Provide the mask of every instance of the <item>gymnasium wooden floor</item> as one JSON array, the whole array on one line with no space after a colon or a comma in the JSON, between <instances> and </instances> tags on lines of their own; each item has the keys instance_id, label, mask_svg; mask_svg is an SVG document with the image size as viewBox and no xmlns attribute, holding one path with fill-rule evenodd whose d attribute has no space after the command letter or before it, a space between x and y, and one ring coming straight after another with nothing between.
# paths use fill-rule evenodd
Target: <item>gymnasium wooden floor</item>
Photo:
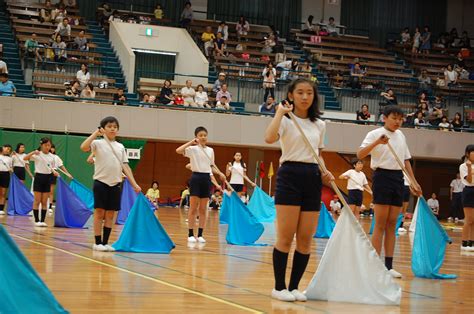
<instances>
[{"instance_id":1,"label":"gymnasium wooden floor","mask_svg":"<svg viewBox=\"0 0 474 314\"><path fill-rule=\"evenodd\" d=\"M474 313L474 254L460 255L460 232L448 231L454 242L448 249L442 272L458 274L458 279L445 281L414 278L410 268L410 255L411 249L408 235L400 236L397 244L394 267L404 275L404 279L398 281L403 290L401 307L389 307L315 301L303 303L286 303L274 300L269 297L273 282L271 258L272 246L257 246L243 247L227 245L225 239L226 225L219 226L217 212L210 212L207 229L205 235L208 242L204 245L188 246L186 240L187 227L183 210L162 207L159 211L159 219L177 245L170 255L92 252L91 247L93 236L90 229L34 228L29 217L0 217L0 221L5 227L61 304L72 313L137 313L176 312L213 313L224 312L325 313ZM314 239L314 252L300 288L305 288L314 273L327 241L322 239ZM259 242L272 244L275 236L273 225L266 223L266 231ZM116 226L111 237L113 242L118 236L123 226ZM369 229L370 219L362 219L365 230ZM53 225L52 218L48 217L48 225Z\"/></svg>"}]
</instances>

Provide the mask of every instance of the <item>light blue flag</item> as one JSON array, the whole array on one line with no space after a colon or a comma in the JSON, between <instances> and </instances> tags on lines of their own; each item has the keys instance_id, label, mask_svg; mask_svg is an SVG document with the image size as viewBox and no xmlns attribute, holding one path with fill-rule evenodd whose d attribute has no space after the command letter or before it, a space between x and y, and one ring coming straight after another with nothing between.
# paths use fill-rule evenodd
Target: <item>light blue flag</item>
<instances>
[{"instance_id":1,"label":"light blue flag","mask_svg":"<svg viewBox=\"0 0 474 314\"><path fill-rule=\"evenodd\" d=\"M116 224L122 225L125 224L130 212L130 211L134 204L137 198L137 194L133 189L128 179L126 177L125 179L122 188L120 211L118 213L116 221Z\"/></svg>"},{"instance_id":2,"label":"light blue flag","mask_svg":"<svg viewBox=\"0 0 474 314\"><path fill-rule=\"evenodd\" d=\"M232 192L228 204L228 229L226 239L227 243L235 245L260 245L262 244L254 244L264 232L264 228L263 224L257 221L257 220L235 192Z\"/></svg>"},{"instance_id":3,"label":"light blue flag","mask_svg":"<svg viewBox=\"0 0 474 314\"><path fill-rule=\"evenodd\" d=\"M454 274L440 274L439 271L443 263L446 249L446 244L451 242L451 240L434 215L423 197L420 197L418 205L418 212L412 252L412 270L415 276L417 277L433 279L453 279L458 277Z\"/></svg>"},{"instance_id":4,"label":"light blue flag","mask_svg":"<svg viewBox=\"0 0 474 314\"><path fill-rule=\"evenodd\" d=\"M93 192L88 188L80 182L75 179L72 179L70 183L70 187L75 193L90 210L94 210L94 199Z\"/></svg>"},{"instance_id":5,"label":"light blue flag","mask_svg":"<svg viewBox=\"0 0 474 314\"><path fill-rule=\"evenodd\" d=\"M398 238L399 235L398 230L398 228L403 220L404 216L401 212L397 218L397 222L395 230L395 234ZM371 224L369 234L373 234L373 232L375 224L375 216L374 214Z\"/></svg>"},{"instance_id":6,"label":"light blue flag","mask_svg":"<svg viewBox=\"0 0 474 314\"><path fill-rule=\"evenodd\" d=\"M143 253L158 253L167 254L171 252L175 245L157 218L152 210L150 210L150 204L146 197L141 193L139 193L135 203L132 208L129 216L118 240L112 245L116 251Z\"/></svg>"},{"instance_id":7,"label":"light blue flag","mask_svg":"<svg viewBox=\"0 0 474 314\"><path fill-rule=\"evenodd\" d=\"M12 173L10 182L9 187L8 197L7 210L8 215L16 215L27 216L31 209L32 211L34 198L27 187L24 185L14 173Z\"/></svg>"},{"instance_id":8,"label":"light blue flag","mask_svg":"<svg viewBox=\"0 0 474 314\"><path fill-rule=\"evenodd\" d=\"M0 309L0 313L36 313L41 314L68 313L58 302L31 265L10 237L4 227L0 224L0 246L2 249L2 255L0 259L0 288L1 294Z\"/></svg>"},{"instance_id":9,"label":"light blue flag","mask_svg":"<svg viewBox=\"0 0 474 314\"><path fill-rule=\"evenodd\" d=\"M228 192L224 192L223 195L223 199L220 210L220 217L219 215L220 224L228 224L229 218L229 210L230 196L226 193Z\"/></svg>"},{"instance_id":10,"label":"light blue flag","mask_svg":"<svg viewBox=\"0 0 474 314\"><path fill-rule=\"evenodd\" d=\"M251 198L247 206L249 209L259 222L274 222L276 215L276 210L274 200L259 187L255 187L255 188Z\"/></svg>"},{"instance_id":11,"label":"light blue flag","mask_svg":"<svg viewBox=\"0 0 474 314\"><path fill-rule=\"evenodd\" d=\"M86 223L92 214L92 212L82 201L62 178L58 176L56 195L56 207L54 219L54 227L77 228L83 228Z\"/></svg>"},{"instance_id":12,"label":"light blue flag","mask_svg":"<svg viewBox=\"0 0 474 314\"><path fill-rule=\"evenodd\" d=\"M334 219L330 213L328 211L324 203L321 203L321 208L319 216L317 229L314 238L330 238L331 235L335 227L336 223Z\"/></svg>"}]
</instances>

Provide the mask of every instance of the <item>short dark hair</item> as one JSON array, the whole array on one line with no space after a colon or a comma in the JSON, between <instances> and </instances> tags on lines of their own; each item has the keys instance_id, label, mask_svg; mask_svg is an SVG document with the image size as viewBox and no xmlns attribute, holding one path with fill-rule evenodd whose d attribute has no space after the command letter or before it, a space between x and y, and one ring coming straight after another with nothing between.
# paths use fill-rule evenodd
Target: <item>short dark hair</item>
<instances>
[{"instance_id":1,"label":"short dark hair","mask_svg":"<svg viewBox=\"0 0 474 314\"><path fill-rule=\"evenodd\" d=\"M9 144L3 144L3 147L8 148L12 149L11 148L13 147Z\"/></svg>"},{"instance_id":2,"label":"short dark hair","mask_svg":"<svg viewBox=\"0 0 474 314\"><path fill-rule=\"evenodd\" d=\"M314 83L310 80L306 78L299 78L294 80L289 84L287 94L287 98L289 93L293 93L297 86L304 83L310 85L313 89L314 98L311 106L308 110L308 118L309 118L311 122L315 122L322 114L319 107L319 99L317 89ZM293 105L293 111L295 107Z\"/></svg>"},{"instance_id":3,"label":"short dark hair","mask_svg":"<svg viewBox=\"0 0 474 314\"><path fill-rule=\"evenodd\" d=\"M203 131L207 133L208 133L207 129L205 127L201 126L200 126L196 128L194 132L194 135L197 136L198 134L199 133Z\"/></svg>"},{"instance_id":4,"label":"short dark hair","mask_svg":"<svg viewBox=\"0 0 474 314\"><path fill-rule=\"evenodd\" d=\"M351 161L351 165L355 167L356 164L360 162L362 163L363 161L357 158L352 158Z\"/></svg>"},{"instance_id":5,"label":"short dark hair","mask_svg":"<svg viewBox=\"0 0 474 314\"><path fill-rule=\"evenodd\" d=\"M153 181L152 182L151 186L152 188L155 183L156 183L159 189L159 182L155 180Z\"/></svg>"},{"instance_id":6,"label":"short dark hair","mask_svg":"<svg viewBox=\"0 0 474 314\"><path fill-rule=\"evenodd\" d=\"M471 145L467 145L465 151L465 157L467 158L470 153L473 152L474 152L474 144L469 144Z\"/></svg>"},{"instance_id":7,"label":"short dark hair","mask_svg":"<svg viewBox=\"0 0 474 314\"><path fill-rule=\"evenodd\" d=\"M227 96L223 95L220 97L223 98L227 99Z\"/></svg>"},{"instance_id":8,"label":"short dark hair","mask_svg":"<svg viewBox=\"0 0 474 314\"><path fill-rule=\"evenodd\" d=\"M0 77L8 78L9 77L7 73L0 73Z\"/></svg>"},{"instance_id":9,"label":"short dark hair","mask_svg":"<svg viewBox=\"0 0 474 314\"><path fill-rule=\"evenodd\" d=\"M21 146L25 146L23 142L22 144L21 142L17 144L15 151L17 153L19 153L19 150Z\"/></svg>"},{"instance_id":10,"label":"short dark hair","mask_svg":"<svg viewBox=\"0 0 474 314\"><path fill-rule=\"evenodd\" d=\"M396 105L388 105L384 108L383 113L383 114L386 118L387 117L391 114L399 115L404 116L404 113L400 107Z\"/></svg>"},{"instance_id":11,"label":"short dark hair","mask_svg":"<svg viewBox=\"0 0 474 314\"><path fill-rule=\"evenodd\" d=\"M51 139L47 137L44 137L40 139L40 145L47 144L47 143L51 143Z\"/></svg>"},{"instance_id":12,"label":"short dark hair","mask_svg":"<svg viewBox=\"0 0 474 314\"><path fill-rule=\"evenodd\" d=\"M329 17L329 20L334 20L334 17Z\"/></svg>"},{"instance_id":13,"label":"short dark hair","mask_svg":"<svg viewBox=\"0 0 474 314\"><path fill-rule=\"evenodd\" d=\"M114 123L118 126L116 127L119 128L119 123L118 119L112 116L110 116L103 118L100 122L100 126L101 128L105 128L106 125L110 123Z\"/></svg>"}]
</instances>

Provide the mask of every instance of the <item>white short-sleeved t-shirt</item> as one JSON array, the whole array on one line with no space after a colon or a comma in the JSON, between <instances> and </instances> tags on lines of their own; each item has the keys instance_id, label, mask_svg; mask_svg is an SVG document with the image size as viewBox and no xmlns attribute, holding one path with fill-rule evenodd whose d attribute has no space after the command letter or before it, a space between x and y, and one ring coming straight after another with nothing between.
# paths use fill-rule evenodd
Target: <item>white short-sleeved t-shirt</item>
<instances>
[{"instance_id":1,"label":"white short-sleeved t-shirt","mask_svg":"<svg viewBox=\"0 0 474 314\"><path fill-rule=\"evenodd\" d=\"M474 187L474 180L470 180L473 182L471 183L469 183L466 179L466 178L468 174L468 168L466 164L467 163L464 163L460 165L459 170L461 178L462 183L466 186L472 187L473 185ZM474 174L474 165L471 165L471 173Z\"/></svg>"},{"instance_id":2,"label":"white short-sleeved t-shirt","mask_svg":"<svg viewBox=\"0 0 474 314\"><path fill-rule=\"evenodd\" d=\"M13 166L14 167L26 167L24 166L30 162L24 160L24 158L26 155L25 153L19 154L17 153L12 156Z\"/></svg>"},{"instance_id":3,"label":"white short-sleeved t-shirt","mask_svg":"<svg viewBox=\"0 0 474 314\"><path fill-rule=\"evenodd\" d=\"M62 160L58 155L54 154L53 153L54 159L53 166L52 164L53 169L57 169L63 166L64 165Z\"/></svg>"},{"instance_id":4,"label":"white short-sleeved t-shirt","mask_svg":"<svg viewBox=\"0 0 474 314\"><path fill-rule=\"evenodd\" d=\"M92 151L95 156L95 166L93 179L97 180L110 186L115 186L122 182L122 163L128 163L128 159L125 148L122 144L115 141L110 141L111 147L104 138L99 140L94 140L91 144ZM115 152L116 158L113 153L112 146ZM117 158L120 158L120 163Z\"/></svg>"},{"instance_id":5,"label":"white short-sleeved t-shirt","mask_svg":"<svg viewBox=\"0 0 474 314\"><path fill-rule=\"evenodd\" d=\"M278 133L282 154L280 160L280 164L282 164L286 161L309 163L317 163L310 149L308 148L293 121L285 116L284 116L281 121ZM313 149L319 154L319 149L324 148L324 140L326 128L326 123L318 118L315 122L311 122L310 119L302 119L295 116L296 120L301 127L305 135L308 139Z\"/></svg>"},{"instance_id":6,"label":"white short-sleeved t-shirt","mask_svg":"<svg viewBox=\"0 0 474 314\"><path fill-rule=\"evenodd\" d=\"M10 156L2 155L0 153L0 172L9 172L12 168L13 167L12 163L12 159Z\"/></svg>"},{"instance_id":7,"label":"white short-sleeved t-shirt","mask_svg":"<svg viewBox=\"0 0 474 314\"><path fill-rule=\"evenodd\" d=\"M368 146L374 142L383 135L385 135L390 139L389 141L399 159L403 162L411 158L404 134L399 130L392 132L383 127L371 131L367 134L360 147L363 148ZM370 152L371 158L371 167L373 170L380 168L390 170L402 170L387 145L379 144Z\"/></svg>"},{"instance_id":8,"label":"white short-sleeved t-shirt","mask_svg":"<svg viewBox=\"0 0 474 314\"><path fill-rule=\"evenodd\" d=\"M368 183L367 179L365 175L362 171L357 171L353 169L350 169L341 175L349 177L347 184L347 189L350 190L359 190L363 191L364 189L364 185L368 185Z\"/></svg>"},{"instance_id":9,"label":"white short-sleeved t-shirt","mask_svg":"<svg viewBox=\"0 0 474 314\"><path fill-rule=\"evenodd\" d=\"M244 173L245 169L242 165L242 164L237 162L233 162L231 169L231 178L229 183L232 184L244 184Z\"/></svg>"},{"instance_id":10,"label":"white short-sleeved t-shirt","mask_svg":"<svg viewBox=\"0 0 474 314\"><path fill-rule=\"evenodd\" d=\"M439 201L436 199L429 198L427 202L428 206L432 209L439 209Z\"/></svg>"},{"instance_id":11,"label":"white short-sleeved t-shirt","mask_svg":"<svg viewBox=\"0 0 474 314\"><path fill-rule=\"evenodd\" d=\"M41 151L39 155L32 155L30 160L34 161L35 165L35 173L42 174L51 174L55 158L53 154L49 153L45 154Z\"/></svg>"},{"instance_id":12,"label":"white short-sleeved t-shirt","mask_svg":"<svg viewBox=\"0 0 474 314\"><path fill-rule=\"evenodd\" d=\"M464 187L464 185L461 179L455 179L451 181L450 187L454 188L453 189L453 193L461 193L463 191Z\"/></svg>"},{"instance_id":13,"label":"white short-sleeved t-shirt","mask_svg":"<svg viewBox=\"0 0 474 314\"><path fill-rule=\"evenodd\" d=\"M204 147L197 145L193 145L195 146L190 146L185 149L185 153L184 155L190 159L191 167L192 172L204 173L208 173L212 176L212 171L211 167L214 163L214 150L208 146Z\"/></svg>"}]
</instances>

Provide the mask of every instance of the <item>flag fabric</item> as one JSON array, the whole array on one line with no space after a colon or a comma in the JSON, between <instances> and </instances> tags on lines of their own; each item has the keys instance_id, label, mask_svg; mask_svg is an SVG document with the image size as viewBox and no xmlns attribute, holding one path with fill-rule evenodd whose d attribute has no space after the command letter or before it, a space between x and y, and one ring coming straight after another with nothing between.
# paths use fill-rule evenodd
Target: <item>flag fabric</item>
<instances>
[{"instance_id":1,"label":"flag fabric","mask_svg":"<svg viewBox=\"0 0 474 314\"><path fill-rule=\"evenodd\" d=\"M261 187L256 186L249 202L247 206L251 213L256 218L258 222L274 222L276 217L276 210L275 206L274 199L272 198L260 188Z\"/></svg>"},{"instance_id":2,"label":"flag fabric","mask_svg":"<svg viewBox=\"0 0 474 314\"><path fill-rule=\"evenodd\" d=\"M418 199L415 207L414 214L413 212L411 223L409 228L409 232L410 232L414 233L416 230L416 225L418 213L418 208L420 203L420 199Z\"/></svg>"},{"instance_id":3,"label":"flag fabric","mask_svg":"<svg viewBox=\"0 0 474 314\"><path fill-rule=\"evenodd\" d=\"M133 206L130 211L128 218L118 240L112 245L116 251L143 253L152 253L169 254L175 245L157 218L152 210L150 210L150 204L146 197L141 193L139 193Z\"/></svg>"},{"instance_id":4,"label":"flag fabric","mask_svg":"<svg viewBox=\"0 0 474 314\"><path fill-rule=\"evenodd\" d=\"M16 215L27 216L30 211L32 210L33 206L34 197L29 190L13 172L10 181L8 194L7 213L9 215Z\"/></svg>"},{"instance_id":5,"label":"flag fabric","mask_svg":"<svg viewBox=\"0 0 474 314\"><path fill-rule=\"evenodd\" d=\"M94 210L94 196L92 191L76 179L72 179L69 185L70 187L75 193L90 210Z\"/></svg>"},{"instance_id":6,"label":"flag fabric","mask_svg":"<svg viewBox=\"0 0 474 314\"><path fill-rule=\"evenodd\" d=\"M264 226L260 223L257 220L239 197L236 192L232 192L229 199L228 206L229 211L228 214L228 228L226 238L227 243L235 245L240 245L244 246L251 245L260 245L255 243L264 232Z\"/></svg>"},{"instance_id":7,"label":"flag fabric","mask_svg":"<svg viewBox=\"0 0 474 314\"><path fill-rule=\"evenodd\" d=\"M224 191L223 194L223 200L221 205L219 218L220 224L227 224L229 220L229 208L230 197L228 193L229 192Z\"/></svg>"},{"instance_id":8,"label":"flag fabric","mask_svg":"<svg viewBox=\"0 0 474 314\"><path fill-rule=\"evenodd\" d=\"M328 211L324 203L321 203L321 209L319 215L318 224L316 232L314 236L314 238L330 238L333 231L335 227L336 223L334 219L330 213Z\"/></svg>"},{"instance_id":9,"label":"flag fabric","mask_svg":"<svg viewBox=\"0 0 474 314\"><path fill-rule=\"evenodd\" d=\"M404 216L401 212L397 218L397 221L395 231L395 235L399 237L398 228L403 220ZM372 236L375 225L375 222L376 218L374 214L370 227L369 234L371 234Z\"/></svg>"},{"instance_id":10,"label":"flag fabric","mask_svg":"<svg viewBox=\"0 0 474 314\"><path fill-rule=\"evenodd\" d=\"M133 189L128 179L126 177L123 182L120 207L121 207L117 215L116 224L122 225L125 224L130 212L130 211L134 204L137 198L137 194Z\"/></svg>"},{"instance_id":11,"label":"flag fabric","mask_svg":"<svg viewBox=\"0 0 474 314\"><path fill-rule=\"evenodd\" d=\"M274 174L273 163L271 162L269 167L267 177L268 175L268 179L271 179Z\"/></svg>"},{"instance_id":12,"label":"flag fabric","mask_svg":"<svg viewBox=\"0 0 474 314\"><path fill-rule=\"evenodd\" d=\"M260 161L256 161L255 177L255 180L253 181L257 182L257 180L259 177Z\"/></svg>"},{"instance_id":13,"label":"flag fabric","mask_svg":"<svg viewBox=\"0 0 474 314\"><path fill-rule=\"evenodd\" d=\"M259 176L260 178L264 178L265 176L265 168L263 160L261 163L260 161L259 168Z\"/></svg>"},{"instance_id":14,"label":"flag fabric","mask_svg":"<svg viewBox=\"0 0 474 314\"><path fill-rule=\"evenodd\" d=\"M0 223L0 246L2 249L2 256L0 259L0 291L2 291L2 299L0 303L0 313L69 313L58 302L45 284L8 234L4 227Z\"/></svg>"},{"instance_id":15,"label":"flag fabric","mask_svg":"<svg viewBox=\"0 0 474 314\"><path fill-rule=\"evenodd\" d=\"M393 279L373 247L365 232L349 209L344 207L325 249L316 272L305 292L308 299L341 302L387 305L399 305L401 300L401 287L393 281Z\"/></svg>"},{"instance_id":16,"label":"flag fabric","mask_svg":"<svg viewBox=\"0 0 474 314\"><path fill-rule=\"evenodd\" d=\"M411 264L413 273L417 277L433 279L453 279L458 277L454 274L441 274L439 271L443 263L447 244L452 242L446 232L440 224L423 197L420 197L418 203L418 214L412 252L412 262Z\"/></svg>"},{"instance_id":17,"label":"flag fabric","mask_svg":"<svg viewBox=\"0 0 474 314\"><path fill-rule=\"evenodd\" d=\"M54 227L77 228L83 228L92 214L92 211L82 201L62 178L58 176L56 195L56 207L54 219Z\"/></svg>"}]
</instances>

